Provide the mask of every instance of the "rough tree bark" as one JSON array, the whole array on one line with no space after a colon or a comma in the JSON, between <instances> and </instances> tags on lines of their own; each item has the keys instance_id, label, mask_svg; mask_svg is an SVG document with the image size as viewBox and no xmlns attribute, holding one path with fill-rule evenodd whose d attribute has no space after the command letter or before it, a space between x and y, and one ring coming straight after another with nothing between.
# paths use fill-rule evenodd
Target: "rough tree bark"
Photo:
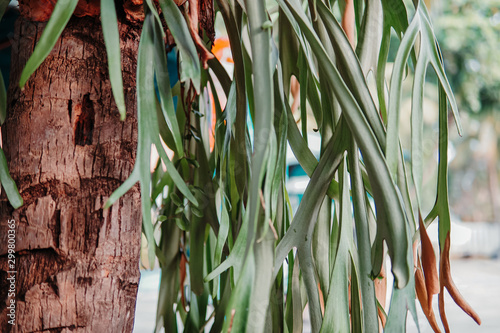
<instances>
[{"instance_id":1,"label":"rough tree bark","mask_svg":"<svg viewBox=\"0 0 500 333\"><path fill-rule=\"evenodd\" d=\"M120 24L123 70L128 118L121 123L112 95L107 72L106 55L99 18L81 18L73 17L50 55L32 77L22 92L17 86L20 74L45 25L24 19L18 19L13 47L13 60L9 93L9 115L2 129L4 147L12 177L16 182L25 204L14 212L3 194L0 200L0 332L132 332L139 275L139 259L141 224L140 198L138 188L134 188L108 210L102 209L109 195L128 177L133 167L137 137L135 79L136 58L140 29L130 24ZM7 222L14 218L17 226L16 243L16 326L9 326L6 307L7 295Z\"/></svg>"}]
</instances>

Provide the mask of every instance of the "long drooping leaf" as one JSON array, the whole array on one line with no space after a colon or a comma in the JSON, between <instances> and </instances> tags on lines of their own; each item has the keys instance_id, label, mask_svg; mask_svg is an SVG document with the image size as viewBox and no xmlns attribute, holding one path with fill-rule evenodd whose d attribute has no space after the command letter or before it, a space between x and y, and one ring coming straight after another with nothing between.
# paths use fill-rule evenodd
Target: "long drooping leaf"
<instances>
[{"instance_id":1,"label":"long drooping leaf","mask_svg":"<svg viewBox=\"0 0 500 333\"><path fill-rule=\"evenodd\" d=\"M50 18L34 50L21 74L19 85L22 89L29 78L47 57L53 48L72 15L78 3L78 0L59 0L55 5Z\"/></svg>"},{"instance_id":2,"label":"long drooping leaf","mask_svg":"<svg viewBox=\"0 0 500 333\"><path fill-rule=\"evenodd\" d=\"M248 186L247 181L249 171L248 160L246 154L248 151L242 148L246 146L246 135L247 107L251 113L253 110L254 101L248 101L247 105L247 92L251 97L253 89L250 80L253 67L250 63L245 64L246 54L247 52L241 40L241 28L237 22L237 18L241 15L242 5L242 1L233 7L224 1L217 1L221 13L227 29L233 61L235 66L233 83L235 87L234 106L232 109L234 113L233 122L228 130L234 137L234 143L230 147L231 158L234 162L234 167L239 173L238 177L234 177L234 170L229 170L236 184L239 195L243 196L244 189ZM255 119L255 114L251 116Z\"/></svg>"},{"instance_id":3,"label":"long drooping leaf","mask_svg":"<svg viewBox=\"0 0 500 333\"><path fill-rule=\"evenodd\" d=\"M126 192L138 181L141 183L141 196L143 216L143 223L144 231L148 240L149 263L153 266L154 260L156 243L154 239L151 212L150 189L151 185L150 164L151 147L154 143L162 160L167 165L167 171L175 184L186 198L197 206L198 202L189 189L166 154L160 141L158 123L156 115L156 98L154 88L154 69L151 65L154 61L154 36L153 25L154 23L152 14L149 12L146 17L139 46L139 50L137 72L137 83L139 87L137 91L138 109L138 143L136 161L132 174L110 197L106 203L105 208L109 207L122 195Z\"/></svg>"},{"instance_id":4,"label":"long drooping leaf","mask_svg":"<svg viewBox=\"0 0 500 333\"><path fill-rule=\"evenodd\" d=\"M384 21L383 19L384 13L382 3L384 1L379 0L367 2L364 14L364 20L361 28L358 45L356 49L356 52L359 56L361 66L365 75L366 76L370 71L377 75L378 75L377 70L379 61L377 60L379 55L377 51L379 50L382 42Z\"/></svg>"},{"instance_id":5,"label":"long drooping leaf","mask_svg":"<svg viewBox=\"0 0 500 333\"><path fill-rule=\"evenodd\" d=\"M377 313L374 283L370 276L372 270L371 261L371 246L368 219L368 211L366 205L365 197L366 190L365 190L359 165L359 152L353 139L351 143L348 155L349 167L351 178L351 189L354 212L354 219L359 259L359 263L358 267L362 302L363 306L363 318L364 330L367 332L376 331L378 327Z\"/></svg>"},{"instance_id":6,"label":"long drooping leaf","mask_svg":"<svg viewBox=\"0 0 500 333\"><path fill-rule=\"evenodd\" d=\"M226 310L226 319L223 328L223 332L235 332L256 331L254 330L247 330L247 325L255 323L249 323L248 319L251 295L254 287L255 275L255 266L253 258L253 252L250 251L246 259L242 272L239 277Z\"/></svg>"},{"instance_id":7,"label":"long drooping leaf","mask_svg":"<svg viewBox=\"0 0 500 333\"><path fill-rule=\"evenodd\" d=\"M200 87L201 73L201 68L195 45L191 37L188 26L179 9L173 0L159 0L163 15L171 33L175 40L182 60L181 81L184 82L191 79L196 90L199 91Z\"/></svg>"},{"instance_id":8,"label":"long drooping leaf","mask_svg":"<svg viewBox=\"0 0 500 333\"><path fill-rule=\"evenodd\" d=\"M134 167L134 172L136 167L141 186L141 197L143 217L143 227L148 243L149 264L153 266L155 252L156 242L154 238L151 213L151 203L149 199L150 183L150 170L149 157L151 154L151 139L148 134L158 124L151 122L151 115L156 115L154 99L153 81L154 75L153 69L150 65L153 61L153 47L154 49L152 18L151 14L146 16L139 46L137 73L137 84L139 88L137 91L138 119L139 129L137 154L136 158L138 165Z\"/></svg>"},{"instance_id":9,"label":"long drooping leaf","mask_svg":"<svg viewBox=\"0 0 500 333\"><path fill-rule=\"evenodd\" d=\"M180 260L179 256L180 230L174 223L165 223L161 225L162 237L160 244L160 248L165 258L165 262L162 271L160 282L158 302L156 318L155 332L159 332L160 328L164 327L166 331L177 331L177 323L175 314L172 310L173 305L177 301L179 280L179 267Z\"/></svg>"},{"instance_id":10,"label":"long drooping leaf","mask_svg":"<svg viewBox=\"0 0 500 333\"><path fill-rule=\"evenodd\" d=\"M399 134L399 115L402 93L402 80L405 66L411 50L412 45L414 44L417 37L418 29L418 20L414 19L408 28L402 40L395 59L393 70L393 74L391 77L389 104L388 114L387 137L386 156L388 165L394 178L397 171L398 146L399 142L398 138Z\"/></svg>"},{"instance_id":11,"label":"long drooping leaf","mask_svg":"<svg viewBox=\"0 0 500 333\"><path fill-rule=\"evenodd\" d=\"M422 108L423 88L426 70L428 63L432 65L445 92L451 106L459 132L461 132L457 105L444 71L436 40L425 4L418 0L414 17L405 34L397 53L393 69L393 74L391 78L389 104L386 153L388 164L392 174L395 175L397 168L398 152L399 114L402 92L402 78L411 50L420 34L420 44L413 85L412 114L412 168L414 180L417 191L417 199L420 200L421 172L422 150L421 146Z\"/></svg>"},{"instance_id":12,"label":"long drooping leaf","mask_svg":"<svg viewBox=\"0 0 500 333\"><path fill-rule=\"evenodd\" d=\"M341 192L340 215L339 224L340 232L335 261L330 283L331 287L325 309L325 313L323 322L321 332L350 332L349 301L349 283L348 279L349 273L350 254L349 251L353 241L353 226L351 205L348 185L347 162L345 156L342 164L342 168L339 173L339 177L342 185Z\"/></svg>"},{"instance_id":13,"label":"long drooping leaf","mask_svg":"<svg viewBox=\"0 0 500 333\"><path fill-rule=\"evenodd\" d=\"M170 86L170 79L167 64L167 57L165 48L163 45L162 28L159 24L155 22L154 27L155 59L155 76L158 87L158 92L162 113L174 140L175 144L175 151L178 156L183 156L184 153L183 148L183 142L176 116L174 106L172 94Z\"/></svg>"},{"instance_id":14,"label":"long drooping leaf","mask_svg":"<svg viewBox=\"0 0 500 333\"><path fill-rule=\"evenodd\" d=\"M455 285L451 275L449 257L451 221L448 198L448 172L447 168L448 160L448 109L446 90L441 86L439 89L439 135L440 139L439 144L438 184L436 202L434 207L439 217L439 241L441 257L440 264L440 283L439 306L441 319L448 333L449 329L444 308L444 288L446 288L456 303L472 318L480 325L481 321L479 317L461 295Z\"/></svg>"},{"instance_id":15,"label":"long drooping leaf","mask_svg":"<svg viewBox=\"0 0 500 333\"><path fill-rule=\"evenodd\" d=\"M360 291L359 280L359 274L357 271L357 267L356 260L354 260L355 256L351 254L350 258L351 260L351 279L350 283L351 305L351 325L353 333L360 333L365 331L364 324L368 324L363 320L362 313L362 300Z\"/></svg>"},{"instance_id":16,"label":"long drooping leaf","mask_svg":"<svg viewBox=\"0 0 500 333\"><path fill-rule=\"evenodd\" d=\"M126 109L123 88L123 83L121 67L120 40L115 5L113 0L101 0L101 21L107 56L110 81L114 98L122 120L124 120L126 115Z\"/></svg>"},{"instance_id":17,"label":"long drooping leaf","mask_svg":"<svg viewBox=\"0 0 500 333\"><path fill-rule=\"evenodd\" d=\"M345 82L356 101L359 105L365 116L380 145L383 147L385 143L385 135L381 120L367 86L363 70L342 29L333 15L321 1L318 5L318 11L322 18L333 43L337 55L337 59L339 66L346 74L344 78Z\"/></svg>"}]
</instances>

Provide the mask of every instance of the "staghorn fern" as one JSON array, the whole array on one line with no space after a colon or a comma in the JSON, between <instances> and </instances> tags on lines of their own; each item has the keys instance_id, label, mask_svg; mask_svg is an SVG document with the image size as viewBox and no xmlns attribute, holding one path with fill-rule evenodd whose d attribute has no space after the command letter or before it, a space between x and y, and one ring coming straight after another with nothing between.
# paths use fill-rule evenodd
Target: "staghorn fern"
<instances>
[{"instance_id":1,"label":"staghorn fern","mask_svg":"<svg viewBox=\"0 0 500 333\"><path fill-rule=\"evenodd\" d=\"M405 331L408 310L416 321L416 295L434 331L440 331L431 304L433 295L439 293L440 314L445 330L449 331L444 310L443 292L445 286L456 302L479 323L479 318L458 293L450 276L449 257L450 218L447 183L448 105L460 130L457 106L443 68L440 52L424 1L410 3L399 0L368 1L350 0L343 2L312 0L242 1L215 1L229 38L235 73L227 73L222 64L206 50L212 46L199 38L194 6L214 4L210 1L188 1L179 8L173 0L158 0L160 12L151 0L144 2L145 18L138 52L137 83L139 133L137 159L132 176L108 199L107 208L139 180L141 187L144 229L151 266L157 257L162 271L156 328L172 332L183 326L185 332L202 331L210 323L212 332L302 332L304 309L307 303L313 332L375 332L382 324L387 332ZM421 209L423 136L422 103L426 69L430 63L437 75L439 95L439 172L435 205L429 213ZM21 87L51 51L79 1L59 1L40 40L21 77ZM108 53L110 75L115 101L123 118L125 114L114 1L102 0L103 30ZM404 76L409 71L413 73L411 132L411 170L406 170L400 142L399 117ZM293 214L286 186L286 153L288 144L310 180L297 211ZM180 84L170 89L162 21L164 18L179 51ZM307 146L307 104L311 109L322 141L319 162ZM0 180L14 208L22 205L0 150ZM438 269L432 246L424 228L438 218L441 261ZM395 35L400 41L389 85L384 76L390 41ZM384 308L385 294L378 291L385 281L385 267L389 260L394 281L390 305ZM150 158L152 144L158 149L161 161L151 174ZM299 99L302 128L296 125L291 99ZM301 87L299 94L289 94L293 76ZM371 74L377 85L371 91L366 81ZM170 159L164 149L163 141L174 153ZM178 96L177 111L171 96ZM155 239L155 231L161 233L159 244ZM214 108L215 119L208 120ZM227 99L224 107L219 99Z\"/></svg>"}]
</instances>

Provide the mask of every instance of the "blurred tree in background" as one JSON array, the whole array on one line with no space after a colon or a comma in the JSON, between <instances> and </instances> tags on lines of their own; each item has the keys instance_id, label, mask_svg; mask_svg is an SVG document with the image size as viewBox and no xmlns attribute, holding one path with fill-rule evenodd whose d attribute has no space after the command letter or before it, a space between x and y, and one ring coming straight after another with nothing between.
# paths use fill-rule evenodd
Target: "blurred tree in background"
<instances>
[{"instance_id":1,"label":"blurred tree in background","mask_svg":"<svg viewBox=\"0 0 500 333\"><path fill-rule=\"evenodd\" d=\"M450 202L452 209L462 220L481 221L500 221L500 201L498 177L498 135L500 129L500 63L498 56L500 49L500 0L473 1L453 0L433 3L432 12L437 37L442 48L442 52L449 79L456 96L463 118L464 132L462 138L451 132L457 158L450 163Z\"/></svg>"},{"instance_id":2,"label":"blurred tree in background","mask_svg":"<svg viewBox=\"0 0 500 333\"><path fill-rule=\"evenodd\" d=\"M500 51L500 1L496 0L476 1L454 0L439 3L434 10L436 33L441 43L444 59L450 81L463 110L474 113L489 113L499 109L500 103L500 63L498 59L498 51Z\"/></svg>"}]
</instances>

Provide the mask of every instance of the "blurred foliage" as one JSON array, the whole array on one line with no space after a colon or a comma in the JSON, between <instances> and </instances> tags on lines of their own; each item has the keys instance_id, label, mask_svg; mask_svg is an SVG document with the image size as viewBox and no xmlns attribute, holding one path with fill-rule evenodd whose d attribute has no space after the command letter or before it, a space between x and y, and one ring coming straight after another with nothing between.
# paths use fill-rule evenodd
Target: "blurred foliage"
<instances>
[{"instance_id":1,"label":"blurred foliage","mask_svg":"<svg viewBox=\"0 0 500 333\"><path fill-rule=\"evenodd\" d=\"M498 134L500 130L500 64L497 57L500 50L500 0L475 1L453 0L433 2L432 13L436 34L439 41L447 74L462 112L464 130L461 137L452 131L450 138L454 152L450 162L450 205L454 213L463 221L498 221L500 217L500 199L498 179Z\"/></svg>"},{"instance_id":2,"label":"blurred foliage","mask_svg":"<svg viewBox=\"0 0 500 333\"><path fill-rule=\"evenodd\" d=\"M441 46L448 77L454 89L458 102L464 110L479 113L494 111L500 107L500 63L497 58L500 50L500 0L469 1L463 0L438 1L433 12L436 34Z\"/></svg>"}]
</instances>

